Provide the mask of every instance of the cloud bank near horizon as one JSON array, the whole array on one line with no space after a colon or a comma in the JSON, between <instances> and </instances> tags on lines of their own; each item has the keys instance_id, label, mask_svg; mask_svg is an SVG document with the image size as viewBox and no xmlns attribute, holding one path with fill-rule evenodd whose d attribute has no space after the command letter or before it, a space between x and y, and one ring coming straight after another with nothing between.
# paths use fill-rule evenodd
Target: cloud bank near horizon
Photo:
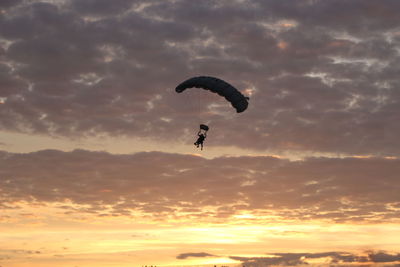
<instances>
[{"instance_id":1,"label":"cloud bank near horizon","mask_svg":"<svg viewBox=\"0 0 400 267\"><path fill-rule=\"evenodd\" d=\"M143 217L161 220L175 220L227 222L233 219L237 220L243 215L255 216L250 220L292 220L296 221L325 220L332 222L353 222L374 223L395 222L400 216L400 183L398 177L400 170L399 160L376 158L310 158L300 161L292 161L271 157L223 157L211 159L188 155L153 152L120 155L80 150L65 152L53 150L45 150L26 154L15 154L2 151L0 155L0 197L1 203L0 208L4 212L17 209L24 203L51 205L55 205L70 218L84 214L90 214L93 218L118 216ZM6 217L0 219L7 221Z\"/></svg>"},{"instance_id":2,"label":"cloud bank near horizon","mask_svg":"<svg viewBox=\"0 0 400 267\"><path fill-rule=\"evenodd\" d=\"M0 8L0 130L66 137L101 135L143 137L161 141L172 136L187 136L199 119L211 122L216 127L209 145L234 146L259 150L300 151L399 156L400 146L400 99L398 74L399 66L400 18L397 13L400 3L392 0L376 1L365 0L303 1L219 1L205 0L200 3L188 1L87 1L68 0L64 1L1 1ZM239 116L226 117L231 110L228 104L217 111L211 106L204 106L202 114L194 113L187 97L173 93L174 87L184 79L198 75L209 75L223 78L242 90L253 89L249 110Z\"/></svg>"},{"instance_id":3,"label":"cloud bank near horizon","mask_svg":"<svg viewBox=\"0 0 400 267\"><path fill-rule=\"evenodd\" d=\"M357 254L348 252L341 252L329 251L331 252L307 253L267 253L269 257L253 257L233 256L229 256L230 259L238 261L248 267L284 266L327 266L331 264L335 266L355 266L364 266L367 264L372 264L382 266L396 266L400 261L400 253L392 253L385 251L367 251L361 254ZM180 259L185 259L189 257L220 257L218 256L202 252L200 253L184 253L180 254L175 258Z\"/></svg>"}]
</instances>

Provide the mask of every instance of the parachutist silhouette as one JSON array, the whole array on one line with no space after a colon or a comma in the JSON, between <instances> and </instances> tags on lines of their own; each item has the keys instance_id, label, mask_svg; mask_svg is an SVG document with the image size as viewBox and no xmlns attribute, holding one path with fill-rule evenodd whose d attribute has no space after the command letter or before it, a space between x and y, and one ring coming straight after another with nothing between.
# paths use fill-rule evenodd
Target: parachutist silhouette
<instances>
[{"instance_id":1,"label":"parachutist silhouette","mask_svg":"<svg viewBox=\"0 0 400 267\"><path fill-rule=\"evenodd\" d=\"M203 143L205 139L207 136L207 132L209 129L209 127L208 126L204 124L200 124L200 128L197 134L198 135L198 139L197 140L194 144L198 148L200 146L201 146L201 150L203 150Z\"/></svg>"},{"instance_id":2,"label":"parachutist silhouette","mask_svg":"<svg viewBox=\"0 0 400 267\"><path fill-rule=\"evenodd\" d=\"M205 133L201 133L201 130L200 130L197 135L198 135L198 137L197 141L193 144L196 145L197 149L200 145L201 146L201 150L203 150L203 143L207 135L205 131Z\"/></svg>"}]
</instances>

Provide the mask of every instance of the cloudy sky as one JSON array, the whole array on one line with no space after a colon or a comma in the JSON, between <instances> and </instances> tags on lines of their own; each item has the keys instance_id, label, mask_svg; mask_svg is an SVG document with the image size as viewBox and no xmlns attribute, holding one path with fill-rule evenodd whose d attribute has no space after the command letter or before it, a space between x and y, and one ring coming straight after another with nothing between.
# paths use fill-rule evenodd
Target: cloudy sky
<instances>
[{"instance_id":1,"label":"cloudy sky","mask_svg":"<svg viewBox=\"0 0 400 267\"><path fill-rule=\"evenodd\" d=\"M248 266L394 266L400 265L400 23L399 0L198 0L0 0L0 267L92 267L157 265L174 266L218 264ZM239 115L223 98L206 91L194 89L177 94L174 87L188 78L202 75L218 77L227 81L250 98L248 109ZM207 123L211 128L202 151L193 146L199 123Z\"/></svg>"}]
</instances>

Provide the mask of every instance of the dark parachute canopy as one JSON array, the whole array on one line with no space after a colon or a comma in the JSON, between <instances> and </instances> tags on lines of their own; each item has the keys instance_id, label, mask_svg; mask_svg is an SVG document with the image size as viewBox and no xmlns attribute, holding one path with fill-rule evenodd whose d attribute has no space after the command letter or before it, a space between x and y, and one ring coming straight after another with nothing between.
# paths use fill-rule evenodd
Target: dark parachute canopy
<instances>
[{"instance_id":1,"label":"dark parachute canopy","mask_svg":"<svg viewBox=\"0 0 400 267\"><path fill-rule=\"evenodd\" d=\"M246 97L230 84L220 79L214 77L204 76L200 76L198 77L194 77L184 81L176 87L175 92L180 93L189 88L193 88L193 87L205 89L224 97L228 100L238 113L242 112L247 109L248 105L248 97Z\"/></svg>"},{"instance_id":2,"label":"dark parachute canopy","mask_svg":"<svg viewBox=\"0 0 400 267\"><path fill-rule=\"evenodd\" d=\"M209 130L209 126L208 126L204 124L200 124L200 129L206 131L208 131Z\"/></svg>"}]
</instances>

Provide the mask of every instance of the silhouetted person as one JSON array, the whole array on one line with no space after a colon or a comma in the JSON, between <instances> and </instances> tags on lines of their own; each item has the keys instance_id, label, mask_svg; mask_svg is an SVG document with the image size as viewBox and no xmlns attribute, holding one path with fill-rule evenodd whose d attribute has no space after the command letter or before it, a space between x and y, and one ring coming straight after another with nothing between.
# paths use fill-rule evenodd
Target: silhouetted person
<instances>
[{"instance_id":1,"label":"silhouetted person","mask_svg":"<svg viewBox=\"0 0 400 267\"><path fill-rule=\"evenodd\" d=\"M198 135L198 139L197 140L194 144L194 146L195 144L198 149L199 145L201 146L201 150L203 150L203 143L206 137L206 133L203 134L203 132L202 134L200 130L197 135Z\"/></svg>"}]
</instances>

